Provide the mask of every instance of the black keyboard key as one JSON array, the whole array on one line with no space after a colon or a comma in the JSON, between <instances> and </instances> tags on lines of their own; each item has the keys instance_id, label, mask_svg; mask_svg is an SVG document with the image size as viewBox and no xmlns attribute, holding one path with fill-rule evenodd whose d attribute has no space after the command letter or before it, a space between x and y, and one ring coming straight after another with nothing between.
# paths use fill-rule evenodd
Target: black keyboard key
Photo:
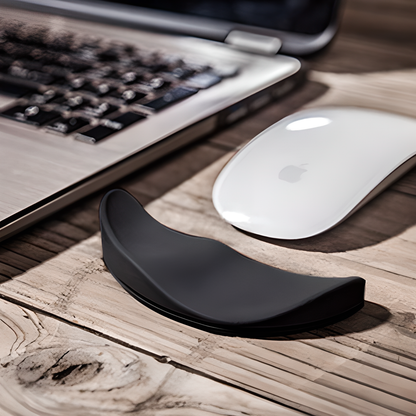
<instances>
[{"instance_id":1,"label":"black keyboard key","mask_svg":"<svg viewBox=\"0 0 416 416\"><path fill-rule=\"evenodd\" d=\"M139 81L141 77L136 73L132 71L124 73L120 77L121 81L126 85L129 85L135 83Z\"/></svg>"},{"instance_id":2,"label":"black keyboard key","mask_svg":"<svg viewBox=\"0 0 416 416\"><path fill-rule=\"evenodd\" d=\"M58 78L58 77L52 75L44 72L34 71L30 71L30 72L27 79L34 82L44 85L49 85L55 83Z\"/></svg>"},{"instance_id":3,"label":"black keyboard key","mask_svg":"<svg viewBox=\"0 0 416 416\"><path fill-rule=\"evenodd\" d=\"M160 89L164 87L168 87L170 84L171 83L165 80L161 77L155 77L150 80L148 85L155 90Z\"/></svg>"},{"instance_id":4,"label":"black keyboard key","mask_svg":"<svg viewBox=\"0 0 416 416\"><path fill-rule=\"evenodd\" d=\"M30 92L34 92L34 90L25 86L20 85L17 83L13 83L6 81L0 80L0 94L2 94L13 97L18 98L30 93Z\"/></svg>"},{"instance_id":5,"label":"black keyboard key","mask_svg":"<svg viewBox=\"0 0 416 416\"><path fill-rule=\"evenodd\" d=\"M7 73L9 68L13 62L13 59L5 56L0 56L0 72Z\"/></svg>"},{"instance_id":6,"label":"black keyboard key","mask_svg":"<svg viewBox=\"0 0 416 416\"><path fill-rule=\"evenodd\" d=\"M113 97L120 99L124 101L124 103L129 104L133 103L147 96L146 95L146 94L132 90L126 90L122 92L116 91L115 91L110 94Z\"/></svg>"},{"instance_id":7,"label":"black keyboard key","mask_svg":"<svg viewBox=\"0 0 416 416\"><path fill-rule=\"evenodd\" d=\"M109 136L118 130L115 130L105 126L100 125L93 128L83 133L79 133L74 137L78 140L86 142L93 144Z\"/></svg>"},{"instance_id":8,"label":"black keyboard key","mask_svg":"<svg viewBox=\"0 0 416 416\"><path fill-rule=\"evenodd\" d=\"M9 75L13 77L19 78L38 83L44 85L49 85L57 79L49 74L37 71L31 70L18 66L11 66L8 70Z\"/></svg>"},{"instance_id":9,"label":"black keyboard key","mask_svg":"<svg viewBox=\"0 0 416 416\"><path fill-rule=\"evenodd\" d=\"M79 109L85 114L85 116L89 117L100 118L104 116L114 112L115 111L119 108L106 102L93 106L85 106Z\"/></svg>"},{"instance_id":10,"label":"black keyboard key","mask_svg":"<svg viewBox=\"0 0 416 416\"><path fill-rule=\"evenodd\" d=\"M60 87L70 91L77 91L83 88L83 86L87 84L88 81L83 77L79 77L75 78L67 79L62 79L57 82L56 85L60 86Z\"/></svg>"},{"instance_id":11,"label":"black keyboard key","mask_svg":"<svg viewBox=\"0 0 416 416\"><path fill-rule=\"evenodd\" d=\"M43 64L40 62L33 60L21 59L23 60L15 61L15 65L16 65L29 70L42 71L43 67Z\"/></svg>"},{"instance_id":12,"label":"black keyboard key","mask_svg":"<svg viewBox=\"0 0 416 416\"><path fill-rule=\"evenodd\" d=\"M78 90L82 88L87 82L85 78L81 77L76 77L78 78L71 79L62 86L66 86L72 90Z\"/></svg>"},{"instance_id":13,"label":"black keyboard key","mask_svg":"<svg viewBox=\"0 0 416 416\"><path fill-rule=\"evenodd\" d=\"M71 110L74 110L79 108L84 105L90 104L90 101L85 98L85 97L78 95L77 96L73 96L68 98L63 104L68 106Z\"/></svg>"},{"instance_id":14,"label":"black keyboard key","mask_svg":"<svg viewBox=\"0 0 416 416\"><path fill-rule=\"evenodd\" d=\"M169 73L174 77L180 79L185 79L192 75L195 71L193 68L182 67L178 67L174 69Z\"/></svg>"},{"instance_id":15,"label":"black keyboard key","mask_svg":"<svg viewBox=\"0 0 416 416\"><path fill-rule=\"evenodd\" d=\"M82 89L83 90L91 92L100 97L104 96L108 94L115 89L112 85L104 82L97 84L92 83L88 83L83 86Z\"/></svg>"},{"instance_id":16,"label":"black keyboard key","mask_svg":"<svg viewBox=\"0 0 416 416\"><path fill-rule=\"evenodd\" d=\"M44 64L56 64L57 60L58 60L59 54L52 52L46 50L42 48L34 48L30 53L30 58L37 62L40 62Z\"/></svg>"},{"instance_id":17,"label":"black keyboard key","mask_svg":"<svg viewBox=\"0 0 416 416\"><path fill-rule=\"evenodd\" d=\"M86 46L81 46L83 47L78 47L76 51L76 57L82 61L96 62L97 60L97 52L95 48L91 48Z\"/></svg>"},{"instance_id":18,"label":"black keyboard key","mask_svg":"<svg viewBox=\"0 0 416 416\"><path fill-rule=\"evenodd\" d=\"M87 74L90 78L94 79L109 78L116 76L117 78L117 71L110 66L105 66L98 68L94 68L88 71Z\"/></svg>"},{"instance_id":19,"label":"black keyboard key","mask_svg":"<svg viewBox=\"0 0 416 416\"><path fill-rule=\"evenodd\" d=\"M160 72L164 71L168 69L168 67L165 63L161 62L162 63L153 62L151 63L147 62L142 62L142 66L144 66L148 72L155 74L159 72Z\"/></svg>"},{"instance_id":20,"label":"black keyboard key","mask_svg":"<svg viewBox=\"0 0 416 416\"><path fill-rule=\"evenodd\" d=\"M69 134L89 124L89 121L83 118L79 117L73 117L66 119L61 117L48 126L46 127L50 130L60 133L65 134Z\"/></svg>"},{"instance_id":21,"label":"black keyboard key","mask_svg":"<svg viewBox=\"0 0 416 416\"><path fill-rule=\"evenodd\" d=\"M59 113L52 111L46 111L42 110L37 106L24 106L18 105L2 112L0 114L4 117L12 119L18 121L39 126L43 125L59 117Z\"/></svg>"},{"instance_id":22,"label":"black keyboard key","mask_svg":"<svg viewBox=\"0 0 416 416\"><path fill-rule=\"evenodd\" d=\"M3 54L14 59L24 58L28 56L29 56L30 53L32 49L33 48L29 46L16 43L8 42L4 42L6 43L1 44L1 50L2 54Z\"/></svg>"},{"instance_id":23,"label":"black keyboard key","mask_svg":"<svg viewBox=\"0 0 416 416\"><path fill-rule=\"evenodd\" d=\"M124 114L123 114L113 120L107 120L103 121L103 124L93 128L87 131L76 135L76 139L90 143L95 143L107 137L116 132L120 131L125 128L145 118L144 116L135 113L129 112Z\"/></svg>"},{"instance_id":24,"label":"black keyboard key","mask_svg":"<svg viewBox=\"0 0 416 416\"><path fill-rule=\"evenodd\" d=\"M145 116L144 115L140 115L132 112L128 112L121 115L113 120L117 122L123 124L123 128L127 127L136 122L145 118Z\"/></svg>"},{"instance_id":25,"label":"black keyboard key","mask_svg":"<svg viewBox=\"0 0 416 416\"><path fill-rule=\"evenodd\" d=\"M164 96L145 104L145 106L150 108L156 111L160 110L177 102L183 99L193 95L199 91L197 89L182 87L178 87L166 93Z\"/></svg>"},{"instance_id":26,"label":"black keyboard key","mask_svg":"<svg viewBox=\"0 0 416 416\"><path fill-rule=\"evenodd\" d=\"M118 61L121 54L121 51L118 49L114 48L110 48L102 51L98 53L98 59L102 61Z\"/></svg>"},{"instance_id":27,"label":"black keyboard key","mask_svg":"<svg viewBox=\"0 0 416 416\"><path fill-rule=\"evenodd\" d=\"M18 66L11 65L8 69L8 74L15 78L26 79L28 78L29 70Z\"/></svg>"},{"instance_id":28,"label":"black keyboard key","mask_svg":"<svg viewBox=\"0 0 416 416\"><path fill-rule=\"evenodd\" d=\"M53 65L44 65L42 69L42 71L49 74L58 79L63 78L65 78L71 74L71 70L67 68L59 66Z\"/></svg>"},{"instance_id":29,"label":"black keyboard key","mask_svg":"<svg viewBox=\"0 0 416 416\"><path fill-rule=\"evenodd\" d=\"M59 107L59 111L73 111L82 107L90 104L90 101L84 97L80 95L75 95L77 96L67 97L62 97L64 96L59 97L55 100L53 100L53 104L57 104Z\"/></svg>"},{"instance_id":30,"label":"black keyboard key","mask_svg":"<svg viewBox=\"0 0 416 416\"><path fill-rule=\"evenodd\" d=\"M62 54L61 54L58 59L56 63L56 64L64 67L69 69L73 72L78 72L85 71L91 68L92 67L92 63L75 58L72 57L68 55Z\"/></svg>"},{"instance_id":31,"label":"black keyboard key","mask_svg":"<svg viewBox=\"0 0 416 416\"><path fill-rule=\"evenodd\" d=\"M91 64L90 64L86 62L77 62L73 61L66 65L64 66L68 68L74 73L81 72L88 70L91 68Z\"/></svg>"},{"instance_id":32,"label":"black keyboard key","mask_svg":"<svg viewBox=\"0 0 416 416\"><path fill-rule=\"evenodd\" d=\"M206 89L220 82L222 79L220 76L214 73L210 72L203 72L205 73L200 73L193 76L188 79L187 83L193 87L202 89Z\"/></svg>"},{"instance_id":33,"label":"black keyboard key","mask_svg":"<svg viewBox=\"0 0 416 416\"><path fill-rule=\"evenodd\" d=\"M42 105L51 102L52 100L56 100L61 97L62 97L62 95L51 89L46 91L43 94L39 93L32 94L29 98L29 102L34 105Z\"/></svg>"}]
</instances>

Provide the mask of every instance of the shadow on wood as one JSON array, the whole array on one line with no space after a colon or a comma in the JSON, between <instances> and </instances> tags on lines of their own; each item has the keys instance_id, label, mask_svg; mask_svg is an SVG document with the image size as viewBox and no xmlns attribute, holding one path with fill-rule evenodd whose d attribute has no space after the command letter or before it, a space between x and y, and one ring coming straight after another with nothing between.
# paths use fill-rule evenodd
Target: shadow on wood
<instances>
[{"instance_id":1,"label":"shadow on wood","mask_svg":"<svg viewBox=\"0 0 416 416\"><path fill-rule=\"evenodd\" d=\"M346 220L325 233L313 237L297 240L281 240L264 237L245 232L244 233L254 238L279 246L298 250L307 251L329 253L343 252L347 251L375 245L400 234L416 224L416 198L412 195L389 189L381 194Z\"/></svg>"},{"instance_id":2,"label":"shadow on wood","mask_svg":"<svg viewBox=\"0 0 416 416\"><path fill-rule=\"evenodd\" d=\"M291 335L287 337L277 337L272 339L277 340L298 340L322 338L333 338L337 336L342 336L367 331L382 325L391 320L393 316L388 309L376 303L365 301L364 307L361 310L350 317L337 323L318 330Z\"/></svg>"}]
</instances>

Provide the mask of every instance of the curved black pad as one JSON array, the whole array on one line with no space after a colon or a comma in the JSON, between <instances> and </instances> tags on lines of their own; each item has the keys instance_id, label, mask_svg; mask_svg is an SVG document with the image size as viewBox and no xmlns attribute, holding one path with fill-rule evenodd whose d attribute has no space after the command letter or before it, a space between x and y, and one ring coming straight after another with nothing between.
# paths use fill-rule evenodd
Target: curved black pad
<instances>
[{"instance_id":1,"label":"curved black pad","mask_svg":"<svg viewBox=\"0 0 416 416\"><path fill-rule=\"evenodd\" d=\"M122 190L112 190L105 195L100 204L100 220L104 261L112 274L130 294L149 307L168 317L211 332L239 336L272 336L305 331L329 324L346 317L359 310L364 305L364 294L365 280L359 277L337 278L322 278L291 273L265 265L242 255L222 243L210 239L187 235L168 228L153 219L131 195Z\"/></svg>"}]
</instances>

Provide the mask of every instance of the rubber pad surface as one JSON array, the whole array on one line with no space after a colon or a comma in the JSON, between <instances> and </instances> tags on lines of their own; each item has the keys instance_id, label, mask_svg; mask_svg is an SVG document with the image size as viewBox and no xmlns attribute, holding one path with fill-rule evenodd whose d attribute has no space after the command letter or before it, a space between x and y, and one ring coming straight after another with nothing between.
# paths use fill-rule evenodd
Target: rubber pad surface
<instances>
[{"instance_id":1,"label":"rubber pad surface","mask_svg":"<svg viewBox=\"0 0 416 416\"><path fill-rule=\"evenodd\" d=\"M130 294L143 303L162 314L184 323L216 333L244 336L272 336L309 330L334 322L352 314L363 306L365 281L359 277L337 278L323 278L291 273L265 265L242 255L218 241L184 234L168 228L153 219L131 195L122 190L112 190L105 195L100 205L100 216L104 261L112 274Z\"/></svg>"}]
</instances>

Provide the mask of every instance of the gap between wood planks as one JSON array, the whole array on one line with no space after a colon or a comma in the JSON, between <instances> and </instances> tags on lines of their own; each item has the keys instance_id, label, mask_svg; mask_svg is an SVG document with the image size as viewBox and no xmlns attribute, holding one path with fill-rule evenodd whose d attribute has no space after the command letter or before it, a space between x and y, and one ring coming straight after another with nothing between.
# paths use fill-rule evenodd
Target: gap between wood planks
<instances>
[{"instance_id":1,"label":"gap between wood planks","mask_svg":"<svg viewBox=\"0 0 416 416\"><path fill-rule=\"evenodd\" d=\"M290 344L293 348L301 343L316 349L319 343L319 349L332 352L334 366L342 353L350 360L357 361L365 367L378 369L387 367L384 373L414 381L415 357L409 347L414 344L409 343L410 336L414 329L414 317L405 298L406 294L406 287L413 288L414 272L411 255L406 254L416 240L412 227L412 217L407 224L410 229L404 232L397 238L400 249L398 255L404 266L399 273L395 273L399 264L390 252L394 247L389 246L387 239L397 236L397 232L385 233L375 238L376 243L383 242L382 250L377 246L364 252L367 247L348 253L331 254L339 268L351 270L368 275L370 279L378 279L386 289L383 293L387 300L386 304L396 308L392 317L385 316L384 312L367 304L368 315L363 312L358 316L367 322L368 327L360 332L353 332L358 320L351 319L346 329L345 324L341 323L328 329L291 338ZM283 368L287 359L298 363L296 368L300 375L303 368L312 374L319 374L313 371L314 364L304 367L305 358L293 357L289 354L280 354L268 345L274 341L259 341L250 347L249 355L241 356L237 353L247 347L245 342L238 340L231 351L226 351L205 335L197 345L190 349L193 355L190 365L198 364L202 375L222 380L228 383L291 406L297 407L315 414L329 414L338 408L334 403L347 403L351 411L361 405L365 407L367 412L383 411L387 414L393 414L394 410L378 407L368 399L353 397L358 404L354 404L345 392L352 388L351 379L344 375L351 370L358 371L358 377L364 377L359 367L349 366L350 361L346 361L346 366L335 367L336 371L327 370L320 382L324 384L320 386L302 378L293 373L289 374L289 380L300 388L295 394L291 387L273 379L271 372L266 378L257 373L246 372L253 380L253 385L247 385L240 366L256 365L268 372L273 368L260 360L267 350L271 357L267 358L268 362L278 362ZM415 86L412 80L415 73L411 70L394 73L380 73L376 76L366 76L342 74L325 74L317 72L313 73L313 86L320 91L321 97L309 105L320 105L346 104L374 107L406 114L411 108L415 108L414 95L407 93ZM363 42L352 36L341 35L337 41L339 45L343 45L344 61L335 53L328 60L315 64L315 69L338 72L348 70L355 72L370 72L370 68L389 70L415 67L415 59L408 46L398 47L394 53L387 51L384 42ZM252 119L210 139L216 145L206 144L214 153L223 154L229 143L236 146L245 134L252 137L259 130L281 117L285 110L276 103L262 111L254 124ZM84 238L89 231L75 225L71 218L62 223L58 221L43 224L39 232L47 232L51 240L61 238L68 242ZM123 182L127 189L132 188L135 194L140 194L150 202L171 188L165 183L165 187L155 189L154 185L160 178L159 173L150 174L148 182L141 177L131 177ZM406 405L388 385L383 388L371 386L374 390L366 390L365 387L370 385L354 378L355 382L363 387L360 395L370 391L378 391L377 400L387 400L389 396L381 393L388 391L393 403L405 412ZM414 170L408 176L394 186L395 190L408 195L408 204L415 199ZM101 331L85 326L84 328L103 337L111 337L103 326ZM356 234L357 229L365 230L361 225L351 233L352 221L346 230L347 243L351 243L350 236ZM319 262L312 266L312 271L317 271L326 263L322 256L314 255ZM397 282L401 288L399 292L388 294L389 282ZM278 397L272 393L276 386L281 387L283 397ZM299 267L289 257L285 260L288 267ZM334 386L335 381L342 392L337 392L328 388L328 384ZM393 194L389 191L380 200L390 201ZM46 255L45 251L55 252L44 247L38 247L46 251L37 250L38 255ZM386 261L381 267L377 261L380 256L385 257ZM331 403L325 402L321 394L329 394ZM223 230L218 227L212 231L219 237ZM174 207L168 196L164 207ZM338 239L342 230L335 231L333 242ZM198 209L194 212L188 211L191 217L198 218ZM175 365L189 367L180 360L175 360ZM283 245L275 249L288 253L287 248ZM113 336L114 340L120 344L127 341ZM19 269L7 265L10 274ZM369 235L375 236L375 227L370 227ZM290 247L295 252L308 247ZM383 324L383 331L377 333L377 325ZM391 97L391 86L399 92ZM398 339L405 341L400 349L397 345ZM337 266L327 271L337 274ZM137 348L138 342L125 344ZM175 171L173 167L168 176L169 180L174 177L171 172ZM180 173L176 171L177 178L184 180ZM141 182L146 183L147 188L144 192ZM21 302L14 297L9 296L13 302ZM180 221L180 211L174 213ZM229 368L233 369L227 375L223 375ZM181 210L181 205L176 203L176 209ZM401 220L397 215L393 221ZM202 168L197 166L195 173ZM73 325L83 326L72 321ZM334 339L323 338L329 335ZM315 350L307 349L308 354ZM56 320L58 315L51 314ZM372 383L381 381L372 379ZM348 49L352 54L345 54ZM305 259L311 258L307 253ZM374 290L369 295L374 296ZM410 289L408 296L413 293Z\"/></svg>"},{"instance_id":2,"label":"gap between wood planks","mask_svg":"<svg viewBox=\"0 0 416 416\"><path fill-rule=\"evenodd\" d=\"M0 348L0 408L2 415L32 416L41 414L47 416L81 414L87 416L138 414L145 416L167 414L181 416L188 415L212 416L226 413L235 416L254 415L258 416L273 415L299 416L301 412L265 400L235 388L183 370L167 364L167 360L156 360L130 348L126 348L58 320L16 305L0 300L0 333L2 337Z\"/></svg>"},{"instance_id":3,"label":"gap between wood planks","mask_svg":"<svg viewBox=\"0 0 416 416\"><path fill-rule=\"evenodd\" d=\"M261 261L296 272L340 276L358 273L368 280L368 300L384 305L391 310L392 317L375 304L368 304L364 310L348 320L327 328L336 340L320 338L326 333L301 334L290 341L251 341L213 336L172 322L147 310L124 293L106 272L101 262L99 238L95 236L20 277L0 287L2 293L15 299L20 299L73 321L86 323L103 334L111 334L114 338L172 358L176 362L222 379L273 400L292 406L301 404L308 413L323 414L327 405L338 413L341 404L351 411L361 408L376 414L393 414L394 409L409 413L412 402L408 392L415 378L415 355L412 351L414 329L406 314L410 314L414 287L413 279L402 275L400 282L391 272L379 269L336 254L301 251L273 245L247 237L220 221L206 193L228 155L147 207L150 213L169 226L185 232L216 238ZM350 357L339 359L339 348L329 354L332 368L305 360L309 356L322 359L323 352L318 354L312 343L315 336L331 352L333 342L341 343ZM305 339L311 340L305 354L297 344ZM287 344L293 353L289 356L280 350ZM402 398L394 388L404 382ZM350 362L354 358L364 363L356 367ZM368 246L355 252L371 250ZM408 236L411 242L414 228ZM378 246L389 245L387 241ZM321 344L318 351L324 351Z\"/></svg>"}]
</instances>

